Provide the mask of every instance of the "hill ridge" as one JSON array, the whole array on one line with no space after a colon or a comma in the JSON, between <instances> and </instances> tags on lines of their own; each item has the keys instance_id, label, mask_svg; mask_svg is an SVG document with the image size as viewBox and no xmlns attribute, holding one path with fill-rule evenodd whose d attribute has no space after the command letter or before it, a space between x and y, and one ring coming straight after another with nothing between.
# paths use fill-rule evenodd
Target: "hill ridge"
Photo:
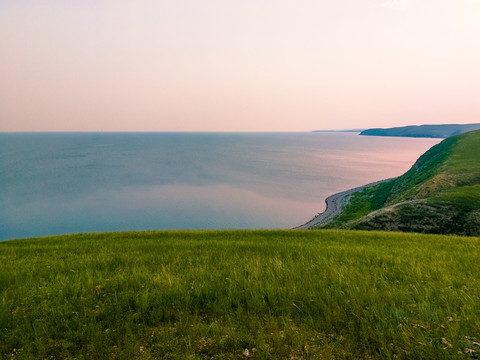
<instances>
[{"instance_id":1,"label":"hill ridge","mask_svg":"<svg viewBox=\"0 0 480 360\"><path fill-rule=\"evenodd\" d=\"M412 125L400 127L384 128L375 128L367 129L361 132L360 135L377 136L413 137L423 137L442 138L446 138L463 133L480 129L480 123L476 123L472 124L450 124L428 125Z\"/></svg>"},{"instance_id":2,"label":"hill ridge","mask_svg":"<svg viewBox=\"0 0 480 360\"><path fill-rule=\"evenodd\" d=\"M349 202L342 210L340 214L323 227L334 228L370 230L390 230L444 234L480 235L480 159L476 153L480 148L480 129L448 138L434 146L420 157L408 172L397 178L353 194Z\"/></svg>"}]
</instances>

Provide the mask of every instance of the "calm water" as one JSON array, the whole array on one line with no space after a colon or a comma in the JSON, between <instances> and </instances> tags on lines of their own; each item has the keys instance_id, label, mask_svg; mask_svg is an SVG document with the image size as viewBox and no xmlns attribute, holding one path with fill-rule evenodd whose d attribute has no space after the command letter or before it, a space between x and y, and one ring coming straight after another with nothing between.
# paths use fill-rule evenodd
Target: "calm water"
<instances>
[{"instance_id":1,"label":"calm water","mask_svg":"<svg viewBox=\"0 0 480 360\"><path fill-rule=\"evenodd\" d=\"M440 140L432 139L395 138L359 136L353 133L73 133L13 134L3 133L0 138L0 240L66 233L126 230L232 228L289 228L305 222L325 208L324 199L330 194L377 180L400 175L407 170L421 154Z\"/></svg>"}]
</instances>

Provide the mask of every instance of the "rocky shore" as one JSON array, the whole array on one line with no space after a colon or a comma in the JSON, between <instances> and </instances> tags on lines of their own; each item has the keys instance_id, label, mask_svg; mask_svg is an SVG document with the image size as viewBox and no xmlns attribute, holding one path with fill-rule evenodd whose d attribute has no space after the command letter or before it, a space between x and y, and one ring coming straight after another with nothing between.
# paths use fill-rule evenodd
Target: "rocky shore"
<instances>
[{"instance_id":1,"label":"rocky shore","mask_svg":"<svg viewBox=\"0 0 480 360\"><path fill-rule=\"evenodd\" d=\"M352 194L356 192L360 191L366 188L374 186L393 179L385 179L354 188L341 192L332 195L326 198L326 209L324 212L317 215L309 221L302 225L293 228L296 229L308 229L325 225L331 221L335 217L340 214L341 210L349 201Z\"/></svg>"}]
</instances>

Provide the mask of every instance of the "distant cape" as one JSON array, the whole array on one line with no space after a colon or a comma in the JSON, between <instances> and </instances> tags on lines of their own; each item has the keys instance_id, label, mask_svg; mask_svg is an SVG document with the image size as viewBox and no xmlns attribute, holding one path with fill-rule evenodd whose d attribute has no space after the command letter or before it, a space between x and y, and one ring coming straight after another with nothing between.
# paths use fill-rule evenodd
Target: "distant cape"
<instances>
[{"instance_id":1,"label":"distant cape","mask_svg":"<svg viewBox=\"0 0 480 360\"><path fill-rule=\"evenodd\" d=\"M359 135L380 136L414 137L445 138L467 132L480 129L480 123L476 123L474 124L453 124L431 125L408 126L388 128L375 128L364 130Z\"/></svg>"}]
</instances>

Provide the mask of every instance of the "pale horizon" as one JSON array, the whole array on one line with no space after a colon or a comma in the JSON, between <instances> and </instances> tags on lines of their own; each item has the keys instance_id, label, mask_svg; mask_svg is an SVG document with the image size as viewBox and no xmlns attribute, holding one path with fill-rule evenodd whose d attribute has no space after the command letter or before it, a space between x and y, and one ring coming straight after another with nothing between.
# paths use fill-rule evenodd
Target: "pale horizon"
<instances>
[{"instance_id":1,"label":"pale horizon","mask_svg":"<svg viewBox=\"0 0 480 360\"><path fill-rule=\"evenodd\" d=\"M179 0L174 2L147 0L140 3L121 0L100 2L3 0L0 6L0 132L294 132L380 128L427 124L464 124L480 122L480 47L477 42L480 30L480 0L383 0L297 1L281 0L273 1Z\"/></svg>"}]
</instances>

